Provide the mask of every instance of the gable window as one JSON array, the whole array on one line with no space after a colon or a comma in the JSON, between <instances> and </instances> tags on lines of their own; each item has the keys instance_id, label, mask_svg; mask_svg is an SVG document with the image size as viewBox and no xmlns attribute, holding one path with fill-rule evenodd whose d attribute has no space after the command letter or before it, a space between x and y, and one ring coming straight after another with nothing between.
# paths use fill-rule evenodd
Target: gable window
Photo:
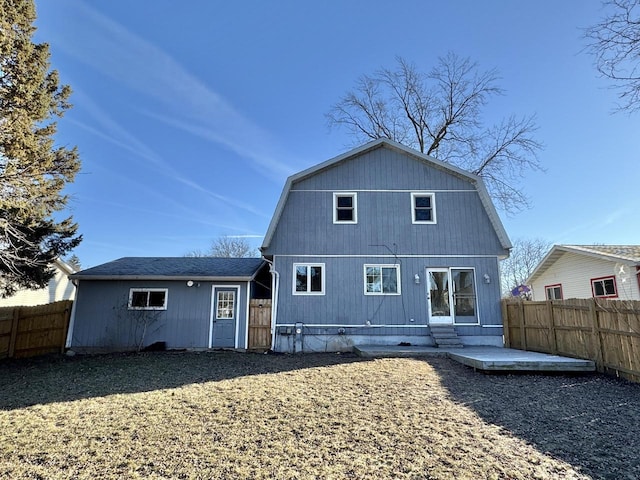
<instances>
[{"instance_id":1,"label":"gable window","mask_svg":"<svg viewBox=\"0 0 640 480\"><path fill-rule=\"evenodd\" d=\"M545 288L546 296L547 300L559 300L563 299L562 290L561 284L555 284L557 285L553 285L545 286Z\"/></svg>"},{"instance_id":2,"label":"gable window","mask_svg":"<svg viewBox=\"0 0 640 480\"><path fill-rule=\"evenodd\" d=\"M591 282L593 297L614 298L618 296L617 291L616 281L614 276L607 277L603 277L591 279Z\"/></svg>"},{"instance_id":3,"label":"gable window","mask_svg":"<svg viewBox=\"0 0 640 480\"><path fill-rule=\"evenodd\" d=\"M298 295L323 295L325 286L324 275L325 264L300 264L296 263L293 267L293 272L294 276L293 281L293 294Z\"/></svg>"},{"instance_id":4,"label":"gable window","mask_svg":"<svg viewBox=\"0 0 640 480\"><path fill-rule=\"evenodd\" d=\"M357 193L333 193L333 223L346 223L353 224L357 223Z\"/></svg>"},{"instance_id":5,"label":"gable window","mask_svg":"<svg viewBox=\"0 0 640 480\"><path fill-rule=\"evenodd\" d=\"M400 284L400 274L399 265L364 265L364 277L365 295L398 295L401 293Z\"/></svg>"},{"instance_id":6,"label":"gable window","mask_svg":"<svg viewBox=\"0 0 640 480\"><path fill-rule=\"evenodd\" d=\"M412 223L417 224L432 224L436 223L435 194L427 192L416 192L411 193L412 211Z\"/></svg>"},{"instance_id":7,"label":"gable window","mask_svg":"<svg viewBox=\"0 0 640 480\"><path fill-rule=\"evenodd\" d=\"M167 297L168 289L148 288L130 288L128 307L131 310L167 310Z\"/></svg>"}]
</instances>

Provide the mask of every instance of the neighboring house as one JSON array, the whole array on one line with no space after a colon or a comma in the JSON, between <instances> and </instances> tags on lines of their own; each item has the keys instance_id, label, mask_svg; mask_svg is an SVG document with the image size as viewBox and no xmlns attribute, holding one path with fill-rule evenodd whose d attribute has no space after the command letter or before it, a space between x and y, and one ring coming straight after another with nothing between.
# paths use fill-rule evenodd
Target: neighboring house
<instances>
[{"instance_id":1,"label":"neighboring house","mask_svg":"<svg viewBox=\"0 0 640 480\"><path fill-rule=\"evenodd\" d=\"M247 348L249 298L270 298L268 265L260 258L162 257L127 257L85 270L70 276L78 287L66 347L81 351L129 350L150 345L157 342L165 342L167 348L205 349L210 348Z\"/></svg>"},{"instance_id":2,"label":"neighboring house","mask_svg":"<svg viewBox=\"0 0 640 480\"><path fill-rule=\"evenodd\" d=\"M73 300L75 296L75 288L68 276L76 272L74 269L62 260L56 259L51 267L54 269L54 275L45 288L32 290L24 289L18 291L10 297L6 298L0 298L0 307L17 306L33 306L46 304L64 300Z\"/></svg>"},{"instance_id":3,"label":"neighboring house","mask_svg":"<svg viewBox=\"0 0 640 480\"><path fill-rule=\"evenodd\" d=\"M396 344L433 345L434 326L447 327L466 345L503 345L500 294L499 260L508 256L511 244L481 179L477 176L386 139L369 143L288 178L261 248L264 257L273 265L273 349L277 351L346 351L358 344Z\"/></svg>"},{"instance_id":4,"label":"neighboring house","mask_svg":"<svg viewBox=\"0 0 640 480\"><path fill-rule=\"evenodd\" d=\"M604 298L622 300L640 300L640 245L555 245L538 265L526 282L533 290L533 300L546 300L580 298Z\"/></svg>"}]
</instances>

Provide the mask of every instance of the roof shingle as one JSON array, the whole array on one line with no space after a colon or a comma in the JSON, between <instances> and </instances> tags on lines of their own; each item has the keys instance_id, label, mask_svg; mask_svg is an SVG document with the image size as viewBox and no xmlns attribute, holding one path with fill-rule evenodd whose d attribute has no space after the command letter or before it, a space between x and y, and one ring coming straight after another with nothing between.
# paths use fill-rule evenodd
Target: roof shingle
<instances>
[{"instance_id":1,"label":"roof shingle","mask_svg":"<svg viewBox=\"0 0 640 480\"><path fill-rule=\"evenodd\" d=\"M161 278L165 279L194 277L195 278L251 278L265 262L260 258L231 258L209 257L123 257L123 258L81 271L71 276L71 278L84 279L96 279L128 277L143 278Z\"/></svg>"}]
</instances>

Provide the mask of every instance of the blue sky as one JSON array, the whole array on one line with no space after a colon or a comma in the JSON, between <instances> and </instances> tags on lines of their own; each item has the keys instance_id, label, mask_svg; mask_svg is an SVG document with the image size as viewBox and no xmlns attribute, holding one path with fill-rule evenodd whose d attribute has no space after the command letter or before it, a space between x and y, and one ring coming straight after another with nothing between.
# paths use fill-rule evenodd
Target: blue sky
<instances>
[{"instance_id":1,"label":"blue sky","mask_svg":"<svg viewBox=\"0 0 640 480\"><path fill-rule=\"evenodd\" d=\"M637 182L639 176L640 115L611 114L617 99L608 82L597 77L592 58L585 53L582 29L596 22L604 14L597 0L540 0L525 2L505 0L413 1L265 1L85 0L37 1L38 16L36 40L50 43L53 68L59 69L62 81L73 86L72 108L59 123L58 145L78 145L83 164L82 171L66 191L72 196L68 207L85 239L75 251L85 268L125 256L180 256L194 249L204 250L220 235L245 236L253 246L260 244L287 176L350 150L354 141L346 131L327 129L325 113L363 74L394 65L397 54L428 71L448 50L478 62L482 69L497 68L507 95L492 101L485 113L488 123L508 115L537 115L537 139L546 145L539 158L546 172L533 172L522 181L533 207L514 216L500 215L511 238L542 238L554 243L587 244L640 244L639 198Z\"/></svg>"}]
</instances>

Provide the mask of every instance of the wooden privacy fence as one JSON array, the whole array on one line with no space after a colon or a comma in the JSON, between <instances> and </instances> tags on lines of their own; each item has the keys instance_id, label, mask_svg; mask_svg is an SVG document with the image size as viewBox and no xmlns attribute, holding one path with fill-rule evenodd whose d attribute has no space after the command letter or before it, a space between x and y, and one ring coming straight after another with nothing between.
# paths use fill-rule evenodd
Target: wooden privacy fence
<instances>
[{"instance_id":1,"label":"wooden privacy fence","mask_svg":"<svg viewBox=\"0 0 640 480\"><path fill-rule=\"evenodd\" d=\"M630 301L591 299L574 299L537 302L502 300L504 334L506 347L592 360L596 363L598 371L616 374L635 382L640 382L640 301Z\"/></svg>"},{"instance_id":2,"label":"wooden privacy fence","mask_svg":"<svg viewBox=\"0 0 640 480\"><path fill-rule=\"evenodd\" d=\"M271 313L272 299L250 299L249 316L248 349L253 350L269 350L271 347Z\"/></svg>"},{"instance_id":3,"label":"wooden privacy fence","mask_svg":"<svg viewBox=\"0 0 640 480\"><path fill-rule=\"evenodd\" d=\"M0 307L0 359L10 357L19 358L35 356L55 352L62 353L64 351L72 305L73 301L67 300L44 305L32 307Z\"/></svg>"}]
</instances>

